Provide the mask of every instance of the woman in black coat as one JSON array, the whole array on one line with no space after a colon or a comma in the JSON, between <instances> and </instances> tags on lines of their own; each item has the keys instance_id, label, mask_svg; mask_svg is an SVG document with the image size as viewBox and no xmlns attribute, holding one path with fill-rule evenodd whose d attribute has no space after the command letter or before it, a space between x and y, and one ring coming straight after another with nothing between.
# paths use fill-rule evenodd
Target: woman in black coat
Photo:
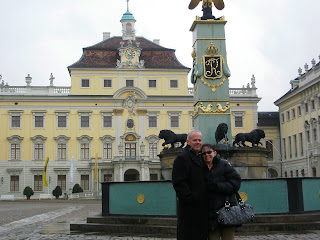
<instances>
[{"instance_id":1,"label":"woman in black coat","mask_svg":"<svg viewBox=\"0 0 320 240\"><path fill-rule=\"evenodd\" d=\"M221 159L211 144L204 144L202 147L202 151L203 159L205 163L209 168L208 179L208 190L209 212L208 216L209 240L233 240L235 237L235 227L224 227L220 225L217 220L217 216L216 212L223 207L224 207L226 199L230 202L231 206L237 205L235 194L240 188L241 182L241 177L233 167L225 160Z\"/></svg>"}]
</instances>

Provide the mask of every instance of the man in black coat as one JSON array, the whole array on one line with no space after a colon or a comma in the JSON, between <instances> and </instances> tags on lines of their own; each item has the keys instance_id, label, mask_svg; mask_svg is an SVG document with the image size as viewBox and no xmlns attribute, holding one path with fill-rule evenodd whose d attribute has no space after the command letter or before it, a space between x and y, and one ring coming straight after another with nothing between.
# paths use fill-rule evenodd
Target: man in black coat
<instances>
[{"instance_id":1,"label":"man in black coat","mask_svg":"<svg viewBox=\"0 0 320 240\"><path fill-rule=\"evenodd\" d=\"M172 178L173 186L176 192L179 201L178 208L178 222L177 231L178 229L177 238L179 240L206 240L208 233L208 208L206 182L206 177L208 173L208 168L203 161L200 153L202 145L202 136L201 132L193 130L188 134L187 141L188 146L185 149L175 160L173 165Z\"/></svg>"}]
</instances>

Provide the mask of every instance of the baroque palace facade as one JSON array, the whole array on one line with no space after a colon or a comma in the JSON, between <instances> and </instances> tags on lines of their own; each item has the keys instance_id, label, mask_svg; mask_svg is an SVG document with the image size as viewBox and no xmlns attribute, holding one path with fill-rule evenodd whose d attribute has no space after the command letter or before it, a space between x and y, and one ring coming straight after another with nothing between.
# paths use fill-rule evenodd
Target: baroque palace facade
<instances>
[{"instance_id":1,"label":"baroque palace facade","mask_svg":"<svg viewBox=\"0 0 320 240\"><path fill-rule=\"evenodd\" d=\"M291 81L290 80L291 88L288 92L274 103L279 107L280 124L282 167L282 173L284 177L315 177L320 175L320 146L319 142L320 134L320 62L316 63L315 58L311 62L311 68L306 64L304 65L305 73L299 67L299 77Z\"/></svg>"},{"instance_id":2,"label":"baroque palace facade","mask_svg":"<svg viewBox=\"0 0 320 240\"><path fill-rule=\"evenodd\" d=\"M49 86L32 86L32 76L26 76L26 86L11 86L2 82L0 90L0 123L2 127L0 138L0 194L11 194L21 198L24 186L31 186L37 195L50 192L59 184L64 192L70 192L75 183L79 183L86 193L101 192L100 181L161 180L161 167L158 155L162 149L163 140L157 139L161 129L170 129L176 133L186 133L193 129L193 88L188 88L188 74L190 69L184 66L177 60L174 50L160 46L159 40L150 41L143 37L135 36L135 19L128 10L122 17L122 36L110 37L110 33L103 33L103 41L83 49L83 54L80 60L68 67L71 78L71 87L62 87L54 86L54 77L51 73ZM233 138L238 132L249 132L258 126L258 109L257 104L260 100L256 93L255 80L253 75L250 85L240 88L230 88L231 128ZM273 144L266 146L271 149L270 162L274 163L273 170L276 174L280 173L279 160L273 149L280 148L279 136L274 124L261 126L266 129L266 138ZM47 169L47 177L48 187L44 187L43 171L46 157L50 158ZM95 172L95 161L97 157L97 172Z\"/></svg>"}]
</instances>

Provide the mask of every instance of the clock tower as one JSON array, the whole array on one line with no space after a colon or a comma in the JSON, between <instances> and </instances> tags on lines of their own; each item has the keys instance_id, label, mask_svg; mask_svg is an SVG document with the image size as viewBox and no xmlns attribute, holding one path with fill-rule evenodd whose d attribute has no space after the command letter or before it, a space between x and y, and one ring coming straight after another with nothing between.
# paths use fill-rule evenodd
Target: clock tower
<instances>
[{"instance_id":1,"label":"clock tower","mask_svg":"<svg viewBox=\"0 0 320 240\"><path fill-rule=\"evenodd\" d=\"M121 60L117 60L117 68L144 68L144 61L140 60L140 56L141 52L140 43L136 41L135 30L135 23L136 21L132 13L130 13L129 8L129 0L125 0L127 1L127 9L126 13L124 13L120 21L122 24L122 40L124 40L120 42L121 47L119 48L118 48L120 59Z\"/></svg>"},{"instance_id":2,"label":"clock tower","mask_svg":"<svg viewBox=\"0 0 320 240\"><path fill-rule=\"evenodd\" d=\"M129 0L127 0L127 9L126 13L124 13L121 20L120 21L122 24L122 36L123 40L135 40L135 23L136 21L132 13L130 13L129 8Z\"/></svg>"}]
</instances>

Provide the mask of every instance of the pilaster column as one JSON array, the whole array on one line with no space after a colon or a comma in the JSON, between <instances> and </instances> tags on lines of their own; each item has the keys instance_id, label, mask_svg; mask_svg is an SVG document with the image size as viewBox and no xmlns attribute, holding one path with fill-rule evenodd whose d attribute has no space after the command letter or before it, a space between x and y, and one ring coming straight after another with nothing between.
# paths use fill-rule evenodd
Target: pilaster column
<instances>
[{"instance_id":1,"label":"pilaster column","mask_svg":"<svg viewBox=\"0 0 320 240\"><path fill-rule=\"evenodd\" d=\"M95 168L91 169L91 192L94 192L95 191L94 184L95 183L94 180L94 169Z\"/></svg>"},{"instance_id":2,"label":"pilaster column","mask_svg":"<svg viewBox=\"0 0 320 240\"><path fill-rule=\"evenodd\" d=\"M141 163L141 181L144 181L145 179L145 164L143 163Z\"/></svg>"},{"instance_id":3,"label":"pilaster column","mask_svg":"<svg viewBox=\"0 0 320 240\"><path fill-rule=\"evenodd\" d=\"M317 133L317 142L319 147L320 141L320 115L319 117L317 113L318 118L319 119L315 119L317 120L317 124L316 126L317 130L316 135ZM320 108L319 103L320 99L319 101L320 94L316 94L314 95L315 107L315 111L318 112L319 108Z\"/></svg>"},{"instance_id":4,"label":"pilaster column","mask_svg":"<svg viewBox=\"0 0 320 240\"><path fill-rule=\"evenodd\" d=\"M102 171L101 169L98 169L98 183L97 181L98 187L98 192L102 191L101 190L101 186L100 182L103 182Z\"/></svg>"},{"instance_id":5,"label":"pilaster column","mask_svg":"<svg viewBox=\"0 0 320 240\"><path fill-rule=\"evenodd\" d=\"M120 163L119 169L119 173L120 177L119 175L120 181L121 182L125 181L124 180L123 171L123 165L124 164Z\"/></svg>"}]
</instances>

